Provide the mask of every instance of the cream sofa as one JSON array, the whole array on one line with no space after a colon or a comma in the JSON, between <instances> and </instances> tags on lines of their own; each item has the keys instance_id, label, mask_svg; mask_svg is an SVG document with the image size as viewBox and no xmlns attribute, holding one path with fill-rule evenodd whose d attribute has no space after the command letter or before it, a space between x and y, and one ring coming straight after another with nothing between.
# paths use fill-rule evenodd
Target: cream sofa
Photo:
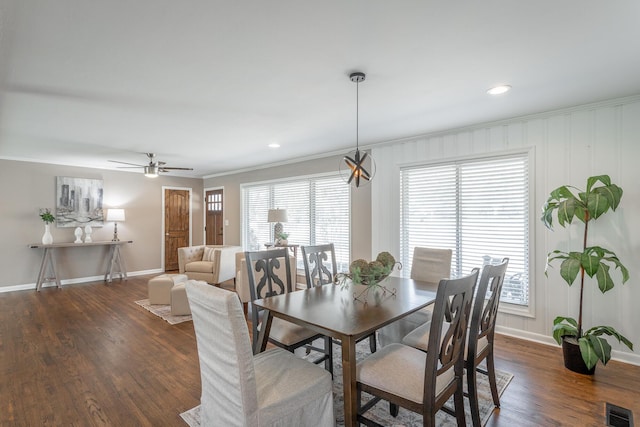
<instances>
[{"instance_id":1,"label":"cream sofa","mask_svg":"<svg viewBox=\"0 0 640 427\"><path fill-rule=\"evenodd\" d=\"M178 248L178 261L180 274L186 274L189 279L205 281L210 284L218 284L236 277L236 253L242 253L242 248L238 246L210 245L201 245L197 246Z\"/></svg>"}]
</instances>

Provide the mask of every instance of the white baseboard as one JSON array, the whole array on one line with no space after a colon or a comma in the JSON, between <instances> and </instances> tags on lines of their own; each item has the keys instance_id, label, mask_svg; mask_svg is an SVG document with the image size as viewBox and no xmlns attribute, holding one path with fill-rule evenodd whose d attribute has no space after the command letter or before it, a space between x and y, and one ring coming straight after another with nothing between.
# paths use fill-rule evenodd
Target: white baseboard
<instances>
[{"instance_id":1,"label":"white baseboard","mask_svg":"<svg viewBox=\"0 0 640 427\"><path fill-rule=\"evenodd\" d=\"M104 280L104 274L99 276L93 276L70 279L64 279L60 281L62 287L63 286L73 284L86 283L100 281ZM0 293L28 290L36 290L36 283L31 283L29 284L17 285L0 287ZM131 277L143 275L164 273L162 269L152 269L150 270L132 272L128 272L126 276ZM56 287L55 282L43 283L43 288ZM114 280L119 280L118 278L114 278Z\"/></svg>"},{"instance_id":2,"label":"white baseboard","mask_svg":"<svg viewBox=\"0 0 640 427\"><path fill-rule=\"evenodd\" d=\"M496 333L497 333L543 344L559 347L555 340L550 336L530 332L496 325ZM614 360L638 366L640 366L640 355L635 354L628 352L616 350L612 350L612 360Z\"/></svg>"}]
</instances>

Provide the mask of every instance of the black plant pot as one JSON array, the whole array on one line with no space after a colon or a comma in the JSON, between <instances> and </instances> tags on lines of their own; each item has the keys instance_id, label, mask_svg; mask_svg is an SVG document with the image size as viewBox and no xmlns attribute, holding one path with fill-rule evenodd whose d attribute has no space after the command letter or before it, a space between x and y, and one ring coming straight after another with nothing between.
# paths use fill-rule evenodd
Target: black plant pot
<instances>
[{"instance_id":1,"label":"black plant pot","mask_svg":"<svg viewBox=\"0 0 640 427\"><path fill-rule=\"evenodd\" d=\"M568 336L570 337L563 337L562 344L565 368L577 373L588 375L593 375L595 371L595 367L588 369L582 357L579 345L577 339L574 337Z\"/></svg>"}]
</instances>

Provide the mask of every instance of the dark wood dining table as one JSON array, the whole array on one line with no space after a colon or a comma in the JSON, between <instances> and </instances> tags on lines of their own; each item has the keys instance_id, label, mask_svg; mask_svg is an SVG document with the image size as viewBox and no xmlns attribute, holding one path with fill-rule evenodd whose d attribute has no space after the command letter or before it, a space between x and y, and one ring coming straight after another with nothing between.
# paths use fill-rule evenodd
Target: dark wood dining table
<instances>
[{"instance_id":1,"label":"dark wood dining table","mask_svg":"<svg viewBox=\"0 0 640 427\"><path fill-rule=\"evenodd\" d=\"M354 296L360 294L367 288L363 285L326 285L257 300L252 303L266 310L255 351L260 352L265 350L273 316L278 317L313 330L341 341L342 355L344 399L344 421L346 427L357 425L356 364L356 342L360 339L388 324L435 302L437 283L421 282L406 278L390 277L381 282L389 290L395 289L395 293L367 291L356 300Z\"/></svg>"}]
</instances>

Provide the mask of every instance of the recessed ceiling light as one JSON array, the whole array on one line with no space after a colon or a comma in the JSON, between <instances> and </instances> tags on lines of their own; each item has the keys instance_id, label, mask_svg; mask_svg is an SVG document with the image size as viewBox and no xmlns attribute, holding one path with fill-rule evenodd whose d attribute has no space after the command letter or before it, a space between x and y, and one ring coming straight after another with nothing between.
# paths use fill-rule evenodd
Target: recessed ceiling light
<instances>
[{"instance_id":1,"label":"recessed ceiling light","mask_svg":"<svg viewBox=\"0 0 640 427\"><path fill-rule=\"evenodd\" d=\"M491 88L487 90L487 93L491 95L499 95L507 92L511 89L511 85L500 85Z\"/></svg>"},{"instance_id":2,"label":"recessed ceiling light","mask_svg":"<svg viewBox=\"0 0 640 427\"><path fill-rule=\"evenodd\" d=\"M280 144L276 143L272 143L267 146L270 148L280 148Z\"/></svg>"}]
</instances>

